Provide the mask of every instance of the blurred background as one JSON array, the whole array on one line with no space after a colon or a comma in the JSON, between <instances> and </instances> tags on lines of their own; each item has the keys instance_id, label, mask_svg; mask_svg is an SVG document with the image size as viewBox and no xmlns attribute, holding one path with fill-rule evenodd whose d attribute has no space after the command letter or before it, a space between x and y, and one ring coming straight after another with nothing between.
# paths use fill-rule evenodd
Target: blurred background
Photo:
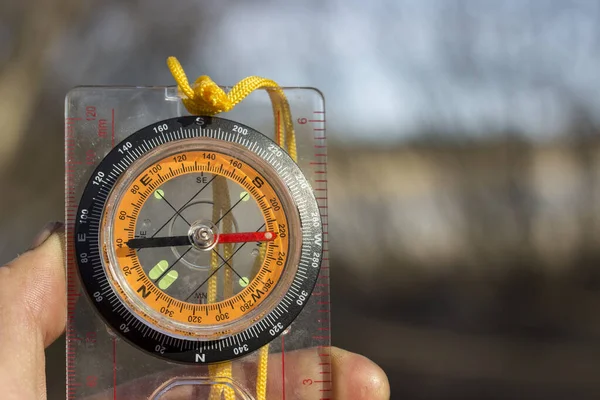
<instances>
[{"instance_id":1,"label":"blurred background","mask_svg":"<svg viewBox=\"0 0 600 400\"><path fill-rule=\"evenodd\" d=\"M0 4L0 260L2 264L27 249L34 235L48 220L63 219L63 103L66 92L76 84L172 85L165 58L177 54L190 75L208 74L221 84L231 84L248 75L264 75L284 85L317 86L325 93L330 144L330 230L334 344L370 357L388 372L394 399L600 399L600 3L595 0L525 0L267 1L55 0L3 0ZM64 399L64 340L49 349L48 384L51 399ZM356 246L356 232L360 232L362 245Z\"/></svg>"}]
</instances>

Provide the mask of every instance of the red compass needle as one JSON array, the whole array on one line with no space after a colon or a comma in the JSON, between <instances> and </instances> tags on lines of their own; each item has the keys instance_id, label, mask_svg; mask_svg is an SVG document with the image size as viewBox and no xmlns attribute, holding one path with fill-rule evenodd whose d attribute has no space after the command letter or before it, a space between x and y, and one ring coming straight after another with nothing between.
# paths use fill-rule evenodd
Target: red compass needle
<instances>
[{"instance_id":1,"label":"red compass needle","mask_svg":"<svg viewBox=\"0 0 600 400\"><path fill-rule=\"evenodd\" d=\"M249 232L227 233L223 233L218 235L217 243L228 243L251 242L273 241L276 237L278 235L274 232L266 231L268 232Z\"/></svg>"}]
</instances>

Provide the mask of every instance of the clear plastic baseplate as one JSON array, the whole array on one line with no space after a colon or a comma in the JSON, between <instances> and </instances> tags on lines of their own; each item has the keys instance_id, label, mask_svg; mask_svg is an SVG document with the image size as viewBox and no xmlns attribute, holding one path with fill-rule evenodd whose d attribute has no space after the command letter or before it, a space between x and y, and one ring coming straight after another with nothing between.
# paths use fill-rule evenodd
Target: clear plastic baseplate
<instances>
[{"instance_id":1,"label":"clear plastic baseplate","mask_svg":"<svg viewBox=\"0 0 600 400\"><path fill-rule=\"evenodd\" d=\"M67 399L208 399L211 386L217 383L226 384L233 388L237 399L255 399L257 352L233 360L233 378L210 377L207 366L185 365L168 362L134 348L109 329L96 312L80 285L75 258L73 233L79 198L94 169L113 147L134 132L150 124L173 117L188 115L175 87L77 87L66 96L65 115L66 224L68 301L67 346ZM332 395L330 347L330 318L327 192L327 153L324 101L320 91L310 88L284 88L291 107L297 141L298 164L311 184L320 209L323 225L323 259L318 281L310 299L301 313L285 332L270 343L269 350L267 399L330 399ZM272 138L274 134L272 107L266 91L257 91L222 117L245 124Z\"/></svg>"}]
</instances>

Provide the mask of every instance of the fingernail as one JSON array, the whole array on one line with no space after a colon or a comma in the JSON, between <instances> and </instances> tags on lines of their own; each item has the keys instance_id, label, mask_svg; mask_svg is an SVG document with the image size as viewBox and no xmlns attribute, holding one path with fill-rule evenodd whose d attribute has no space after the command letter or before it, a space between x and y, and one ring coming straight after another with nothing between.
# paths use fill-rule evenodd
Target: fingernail
<instances>
[{"instance_id":1,"label":"fingernail","mask_svg":"<svg viewBox=\"0 0 600 400\"><path fill-rule=\"evenodd\" d=\"M31 249L37 248L41 245L55 232L62 228L65 225L59 221L53 221L47 223L43 228L36 236L33 241Z\"/></svg>"}]
</instances>

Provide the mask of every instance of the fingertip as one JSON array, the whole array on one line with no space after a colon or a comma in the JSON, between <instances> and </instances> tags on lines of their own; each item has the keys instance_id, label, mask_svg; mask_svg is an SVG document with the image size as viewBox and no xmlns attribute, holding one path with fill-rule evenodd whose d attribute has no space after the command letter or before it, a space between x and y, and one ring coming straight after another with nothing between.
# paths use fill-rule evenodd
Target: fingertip
<instances>
[{"instance_id":1,"label":"fingertip","mask_svg":"<svg viewBox=\"0 0 600 400\"><path fill-rule=\"evenodd\" d=\"M58 232L64 232L64 224L59 221L53 221L46 224L33 240L31 249L35 249L44 243L53 233Z\"/></svg>"},{"instance_id":2,"label":"fingertip","mask_svg":"<svg viewBox=\"0 0 600 400\"><path fill-rule=\"evenodd\" d=\"M337 399L366 400L386 400L390 398L390 388L388 379L386 374L377 364L365 357L357 354L348 352L338 348L332 347L331 354L333 362L334 374L334 391Z\"/></svg>"},{"instance_id":3,"label":"fingertip","mask_svg":"<svg viewBox=\"0 0 600 400\"><path fill-rule=\"evenodd\" d=\"M369 399L378 400L388 400L390 397L390 389L388 377L381 367L367 359L369 366L364 369L371 371L364 376L363 388L364 387Z\"/></svg>"},{"instance_id":4,"label":"fingertip","mask_svg":"<svg viewBox=\"0 0 600 400\"><path fill-rule=\"evenodd\" d=\"M48 270L48 274L49 280L44 291L40 291L40 298L44 300L38 309L38 315L45 313L45 323L44 342L45 346L49 345L57 339L64 331L66 324L66 278L65 257L64 253L65 247L65 238L64 227L59 227L40 247L40 253L37 257L42 258L40 265L44 265Z\"/></svg>"},{"instance_id":5,"label":"fingertip","mask_svg":"<svg viewBox=\"0 0 600 400\"><path fill-rule=\"evenodd\" d=\"M35 247L18 257L7 265L10 273L5 275L0 281L0 285L6 293L3 300L13 311L12 315L26 325L25 329L32 329L39 330L43 337L45 347L53 342L64 330L66 319L66 290L64 252L64 231L63 227L59 227Z\"/></svg>"}]
</instances>

